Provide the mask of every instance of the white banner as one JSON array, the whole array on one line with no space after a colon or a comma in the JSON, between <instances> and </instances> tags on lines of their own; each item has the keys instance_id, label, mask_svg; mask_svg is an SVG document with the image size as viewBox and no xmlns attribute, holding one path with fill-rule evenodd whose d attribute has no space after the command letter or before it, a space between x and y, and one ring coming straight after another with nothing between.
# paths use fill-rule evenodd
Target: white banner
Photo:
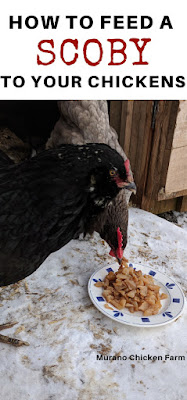
<instances>
[{"instance_id":1,"label":"white banner","mask_svg":"<svg viewBox=\"0 0 187 400\"><path fill-rule=\"evenodd\" d=\"M96 0L91 3L84 0L65 2L61 0L51 2L34 0L27 2L20 0L4 2L1 6L0 21L0 99L135 99L139 100L146 99L187 99L187 75L186 25L185 1L176 2L158 0L154 2L146 1L133 1L127 2L123 0L103 2Z\"/></svg>"}]
</instances>

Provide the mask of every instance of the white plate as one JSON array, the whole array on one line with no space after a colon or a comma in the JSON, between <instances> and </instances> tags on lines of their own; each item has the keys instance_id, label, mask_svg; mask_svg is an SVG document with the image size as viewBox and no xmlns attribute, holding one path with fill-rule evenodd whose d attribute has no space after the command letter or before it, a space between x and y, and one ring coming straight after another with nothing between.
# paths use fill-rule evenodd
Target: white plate
<instances>
[{"instance_id":1,"label":"white plate","mask_svg":"<svg viewBox=\"0 0 187 400\"><path fill-rule=\"evenodd\" d=\"M121 323L134 326L145 327L155 327L167 324L173 321L179 317L183 309L185 299L182 291L178 284L170 278L163 274L154 270L150 267L129 263L130 266L137 270L141 270L143 274L152 275L156 284L160 286L160 293L164 293L168 295L168 298L161 301L162 307L157 315L155 315L144 317L142 312L130 313L127 308L125 308L119 311L107 302L102 296L103 287L96 287L95 284L98 280L103 280L109 271L117 271L120 266L116 263L102 268L94 272L89 281L88 286L88 292L91 300L98 310L110 318ZM104 308L107 303L112 308L110 309Z\"/></svg>"}]
</instances>

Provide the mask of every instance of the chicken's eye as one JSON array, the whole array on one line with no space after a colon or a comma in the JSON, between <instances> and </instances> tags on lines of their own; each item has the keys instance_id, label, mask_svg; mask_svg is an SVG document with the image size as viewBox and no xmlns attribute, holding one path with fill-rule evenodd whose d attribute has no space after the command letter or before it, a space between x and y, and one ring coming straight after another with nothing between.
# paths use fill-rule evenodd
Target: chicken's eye
<instances>
[{"instance_id":1,"label":"chicken's eye","mask_svg":"<svg viewBox=\"0 0 187 400\"><path fill-rule=\"evenodd\" d=\"M117 171L115 169L111 169L109 172L110 176L114 177L115 176L117 175Z\"/></svg>"}]
</instances>

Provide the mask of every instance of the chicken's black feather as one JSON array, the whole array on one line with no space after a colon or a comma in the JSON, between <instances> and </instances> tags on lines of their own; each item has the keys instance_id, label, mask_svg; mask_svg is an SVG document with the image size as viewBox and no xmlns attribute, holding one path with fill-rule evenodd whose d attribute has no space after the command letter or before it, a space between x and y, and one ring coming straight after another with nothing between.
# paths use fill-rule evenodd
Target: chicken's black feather
<instances>
[{"instance_id":1,"label":"chicken's black feather","mask_svg":"<svg viewBox=\"0 0 187 400\"><path fill-rule=\"evenodd\" d=\"M13 283L29 275L37 269L50 253L59 249L80 233L86 231L87 221L100 213L106 204L118 194L119 190L115 181L110 177L109 170L113 167L117 168L120 178L125 181L126 173L122 157L114 150L103 144L91 144L84 146L64 145L59 148L45 151L33 158L18 165L13 165L6 160L4 164L0 156L0 286Z\"/></svg>"}]
</instances>

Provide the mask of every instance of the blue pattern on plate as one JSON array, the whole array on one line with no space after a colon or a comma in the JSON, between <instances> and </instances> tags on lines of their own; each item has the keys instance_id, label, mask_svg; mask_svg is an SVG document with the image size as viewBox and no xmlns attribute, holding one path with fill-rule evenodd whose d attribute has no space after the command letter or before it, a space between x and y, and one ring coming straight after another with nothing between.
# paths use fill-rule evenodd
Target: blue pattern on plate
<instances>
[{"instance_id":1,"label":"blue pattern on plate","mask_svg":"<svg viewBox=\"0 0 187 400\"><path fill-rule=\"evenodd\" d=\"M102 282L102 280L100 279L96 280L98 279L93 279L94 282L98 282L98 281Z\"/></svg>"},{"instance_id":2,"label":"blue pattern on plate","mask_svg":"<svg viewBox=\"0 0 187 400\"><path fill-rule=\"evenodd\" d=\"M173 298L173 302L176 303L180 303L180 299L178 298Z\"/></svg>"},{"instance_id":3,"label":"blue pattern on plate","mask_svg":"<svg viewBox=\"0 0 187 400\"><path fill-rule=\"evenodd\" d=\"M133 267L133 264L131 263L130 262L129 267Z\"/></svg>"},{"instance_id":4,"label":"blue pattern on plate","mask_svg":"<svg viewBox=\"0 0 187 400\"><path fill-rule=\"evenodd\" d=\"M120 312L116 310L113 310L114 313L114 317L123 316L123 313Z\"/></svg>"},{"instance_id":5,"label":"blue pattern on plate","mask_svg":"<svg viewBox=\"0 0 187 400\"><path fill-rule=\"evenodd\" d=\"M142 318L144 317L141 318L142 322L150 322L150 319L148 318L144 318L146 317Z\"/></svg>"},{"instance_id":6,"label":"blue pattern on plate","mask_svg":"<svg viewBox=\"0 0 187 400\"><path fill-rule=\"evenodd\" d=\"M155 274L157 273L151 270L149 271L149 275L153 276L157 275Z\"/></svg>"},{"instance_id":7,"label":"blue pattern on plate","mask_svg":"<svg viewBox=\"0 0 187 400\"><path fill-rule=\"evenodd\" d=\"M106 300L104 298L100 296L101 297L96 297L99 302L104 301Z\"/></svg>"},{"instance_id":8,"label":"blue pattern on plate","mask_svg":"<svg viewBox=\"0 0 187 400\"><path fill-rule=\"evenodd\" d=\"M166 316L167 316L171 318L173 318L173 314L172 316L171 312L167 311L169 312L166 312L162 314L164 318Z\"/></svg>"},{"instance_id":9,"label":"blue pattern on plate","mask_svg":"<svg viewBox=\"0 0 187 400\"><path fill-rule=\"evenodd\" d=\"M171 284L167 282L166 285L167 288L170 289L174 289L172 288L176 285L172 283Z\"/></svg>"},{"instance_id":10,"label":"blue pattern on plate","mask_svg":"<svg viewBox=\"0 0 187 400\"><path fill-rule=\"evenodd\" d=\"M114 272L112 268L107 268L106 271L110 272L110 271Z\"/></svg>"}]
</instances>

